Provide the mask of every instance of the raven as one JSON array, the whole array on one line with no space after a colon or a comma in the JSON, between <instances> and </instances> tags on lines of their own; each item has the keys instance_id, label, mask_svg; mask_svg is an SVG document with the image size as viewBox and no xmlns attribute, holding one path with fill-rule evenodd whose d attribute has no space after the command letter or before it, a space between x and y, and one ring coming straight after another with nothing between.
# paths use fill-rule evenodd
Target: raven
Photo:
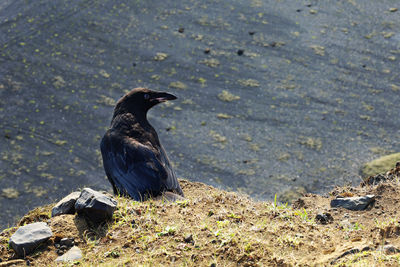
<instances>
[{"instance_id":1,"label":"raven","mask_svg":"<svg viewBox=\"0 0 400 267\"><path fill-rule=\"evenodd\" d=\"M159 140L158 136L155 130L148 121L146 116L149 109L162 102L176 99L176 96L165 92L158 92L143 88L136 88L131 91L119 99L115 107L110 127L105 134L100 144L104 168L109 181L112 185L114 193L130 197L137 201L142 201L152 197L157 197L168 191L184 196L183 192L181 188L165 151Z\"/></svg>"}]
</instances>

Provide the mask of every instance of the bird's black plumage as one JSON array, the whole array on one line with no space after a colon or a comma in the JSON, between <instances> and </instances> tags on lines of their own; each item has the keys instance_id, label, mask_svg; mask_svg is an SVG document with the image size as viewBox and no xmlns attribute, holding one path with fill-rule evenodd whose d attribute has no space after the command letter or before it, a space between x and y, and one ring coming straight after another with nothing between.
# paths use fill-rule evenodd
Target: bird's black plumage
<instances>
[{"instance_id":1,"label":"bird's black plumage","mask_svg":"<svg viewBox=\"0 0 400 267\"><path fill-rule=\"evenodd\" d=\"M152 91L144 88L136 88L125 95L117 102L114 112L110 128L105 134L100 144L103 159L103 163L106 174L113 187L114 193L129 196L138 201L157 196L166 191L170 191L183 196L183 192L181 188L164 149L159 140L157 133L147 120L146 116L149 109L160 102L176 99L176 97L168 93Z\"/></svg>"}]
</instances>

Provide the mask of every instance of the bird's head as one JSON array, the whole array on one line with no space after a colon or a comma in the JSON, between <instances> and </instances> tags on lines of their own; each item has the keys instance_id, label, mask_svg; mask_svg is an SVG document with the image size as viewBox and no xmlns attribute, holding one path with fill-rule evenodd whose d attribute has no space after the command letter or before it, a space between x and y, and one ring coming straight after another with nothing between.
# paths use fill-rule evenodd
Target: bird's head
<instances>
[{"instance_id":1,"label":"bird's head","mask_svg":"<svg viewBox=\"0 0 400 267\"><path fill-rule=\"evenodd\" d=\"M145 115L149 109L158 104L167 101L177 99L177 97L171 94L165 92L161 92L153 91L149 89L145 88L135 88L129 92L119 99L115 107L114 116L118 113L123 113L128 112L139 115L143 113Z\"/></svg>"}]
</instances>

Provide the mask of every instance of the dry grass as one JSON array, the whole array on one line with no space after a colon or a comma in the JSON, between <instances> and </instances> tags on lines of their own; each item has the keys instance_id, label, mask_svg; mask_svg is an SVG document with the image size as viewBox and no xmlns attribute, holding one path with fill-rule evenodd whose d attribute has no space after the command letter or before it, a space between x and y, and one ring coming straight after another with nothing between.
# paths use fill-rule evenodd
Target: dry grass
<instances>
[{"instance_id":1,"label":"dry grass","mask_svg":"<svg viewBox=\"0 0 400 267\"><path fill-rule=\"evenodd\" d=\"M267 202L256 202L243 195L222 191L201 183L196 183L180 180L187 199L173 203L154 200L142 203L118 197L118 208L111 222L96 229L90 229L84 220L75 215L64 215L49 219L51 206L40 208L31 212L22 219L20 224L36 221L48 221L55 236L25 259L35 266L53 266L56 256L54 241L63 237L74 237L77 245L84 253L84 259L71 264L82 266L310 266L318 265L393 266L400 265L400 254L387 255L378 250L380 246L388 243L400 248L400 233L398 205L400 198L400 187L397 179L374 187L352 188L336 188L329 197L314 195L308 195L297 201L293 206ZM334 195L361 195L369 193L377 195L376 205L370 210L358 212L340 209L331 209L329 204ZM10 236L17 228L11 228L3 231L0 236L0 258L5 261L14 259L13 252L7 245ZM331 214L335 220L331 223L326 225L317 224L314 219L316 214L323 211ZM358 249L362 252L357 252L340 257L344 253L352 249Z\"/></svg>"}]
</instances>

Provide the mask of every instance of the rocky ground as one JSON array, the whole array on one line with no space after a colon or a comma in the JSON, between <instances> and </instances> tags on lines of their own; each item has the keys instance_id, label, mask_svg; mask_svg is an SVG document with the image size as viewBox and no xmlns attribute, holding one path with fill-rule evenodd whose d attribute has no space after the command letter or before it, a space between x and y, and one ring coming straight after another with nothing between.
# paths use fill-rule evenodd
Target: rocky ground
<instances>
[{"instance_id":1,"label":"rocky ground","mask_svg":"<svg viewBox=\"0 0 400 267\"><path fill-rule=\"evenodd\" d=\"M187 198L173 203L157 200L153 200L141 203L124 198L117 197L118 205L111 221L105 225L94 228L89 226L83 217L73 214L50 217L52 205L33 210L21 219L18 226L4 230L0 236L0 266L24 265L43 266L54 265L56 258L67 251L71 245L60 248L60 241L72 243L82 251L83 257L70 263L82 266L168 266L303 266L326 265L347 266L351 265L364 266L398 266L400 262L400 214L398 206L400 199L400 163L397 167L386 173L371 177L358 187L338 187L326 195L309 194L288 205L272 202L256 202L244 195L219 190L208 185L180 180ZM47 222L53 233L52 237L23 259L17 257L8 244L10 237L19 226L40 221ZM339 207L331 208L331 200L351 198L370 195L374 201L367 206L365 210L355 211Z\"/></svg>"}]
</instances>

